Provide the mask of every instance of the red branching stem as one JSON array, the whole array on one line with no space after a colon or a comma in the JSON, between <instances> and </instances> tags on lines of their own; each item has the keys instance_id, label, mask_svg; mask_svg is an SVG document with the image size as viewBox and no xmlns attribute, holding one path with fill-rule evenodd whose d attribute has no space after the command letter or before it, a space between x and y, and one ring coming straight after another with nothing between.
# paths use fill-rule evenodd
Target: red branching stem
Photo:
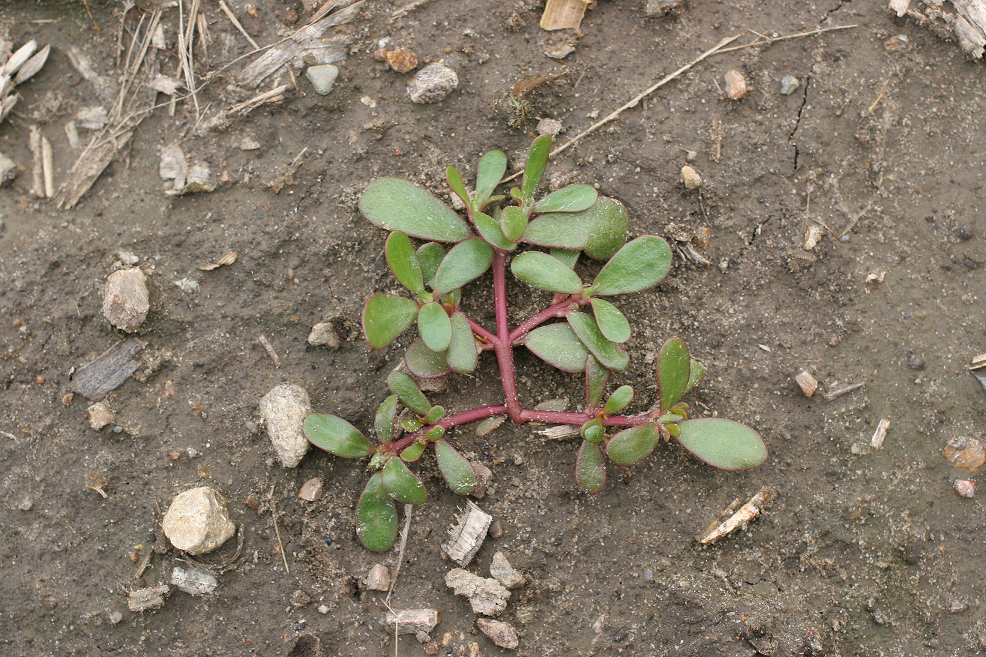
<instances>
[{"instance_id":1,"label":"red branching stem","mask_svg":"<svg viewBox=\"0 0 986 657\"><path fill-rule=\"evenodd\" d=\"M508 413L505 405L492 405L473 409L446 417L435 424L424 428L412 434L407 435L392 443L392 452L398 453L409 446L420 437L424 435L435 426L440 426L447 429L460 425L498 415Z\"/></svg>"},{"instance_id":2,"label":"red branching stem","mask_svg":"<svg viewBox=\"0 0 986 657\"><path fill-rule=\"evenodd\" d=\"M512 344L517 340L541 324L550 319L557 317L563 317L567 312L568 308L574 304L586 301L578 296L572 296L567 299L553 305L526 321L509 334L509 342Z\"/></svg>"},{"instance_id":3,"label":"red branching stem","mask_svg":"<svg viewBox=\"0 0 986 657\"><path fill-rule=\"evenodd\" d=\"M486 329L471 318L467 316L466 317L474 333L488 343L494 345L499 342L498 337Z\"/></svg>"},{"instance_id":4,"label":"red branching stem","mask_svg":"<svg viewBox=\"0 0 986 657\"><path fill-rule=\"evenodd\" d=\"M498 340L495 349L507 411L511 420L518 424L525 422L520 415L523 409L520 403L516 382L516 375L513 357L513 347L511 343L508 316L506 288L506 266L507 252L496 248L492 263L492 271L494 287L494 298L496 321L496 329Z\"/></svg>"},{"instance_id":5,"label":"red branching stem","mask_svg":"<svg viewBox=\"0 0 986 657\"><path fill-rule=\"evenodd\" d=\"M579 426L597 417L592 413L579 413L525 410L520 413L523 421L531 421L574 425ZM621 416L605 417L602 422L606 426L636 426L653 422L653 418L649 413L631 417Z\"/></svg>"}]
</instances>

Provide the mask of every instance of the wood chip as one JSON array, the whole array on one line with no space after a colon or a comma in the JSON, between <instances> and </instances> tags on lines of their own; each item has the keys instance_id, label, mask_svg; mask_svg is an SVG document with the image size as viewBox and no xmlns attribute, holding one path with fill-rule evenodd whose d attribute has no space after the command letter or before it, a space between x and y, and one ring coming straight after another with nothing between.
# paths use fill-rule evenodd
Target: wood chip
<instances>
[{"instance_id":1,"label":"wood chip","mask_svg":"<svg viewBox=\"0 0 986 657\"><path fill-rule=\"evenodd\" d=\"M571 29L578 30L584 15L588 2L581 0L547 0L539 23L541 28L547 31L551 31L563 29Z\"/></svg>"},{"instance_id":2,"label":"wood chip","mask_svg":"<svg viewBox=\"0 0 986 657\"><path fill-rule=\"evenodd\" d=\"M468 501L466 510L460 517L456 525L448 530L449 539L441 547L451 559L464 568L472 559L483 543L492 520L492 516L484 512L474 502Z\"/></svg>"},{"instance_id":3,"label":"wood chip","mask_svg":"<svg viewBox=\"0 0 986 657\"><path fill-rule=\"evenodd\" d=\"M762 512L772 500L773 496L772 490L765 486L745 504L723 521L713 522L703 536L697 540L701 543L707 545L731 533L737 529L744 526ZM740 502L737 500L727 509L727 513L733 509Z\"/></svg>"},{"instance_id":4,"label":"wood chip","mask_svg":"<svg viewBox=\"0 0 986 657\"><path fill-rule=\"evenodd\" d=\"M118 342L92 362L86 365L74 374L69 387L75 392L92 401L100 401L110 392L118 387L137 370L138 364L133 357L144 348L143 344L133 339Z\"/></svg>"},{"instance_id":5,"label":"wood chip","mask_svg":"<svg viewBox=\"0 0 986 657\"><path fill-rule=\"evenodd\" d=\"M231 251L228 252L217 261L211 264L197 266L197 269L204 271L211 271L221 266L233 264L237 259L238 255Z\"/></svg>"},{"instance_id":6,"label":"wood chip","mask_svg":"<svg viewBox=\"0 0 986 657\"><path fill-rule=\"evenodd\" d=\"M871 440L871 447L877 450L881 448L884 441L891 422L889 419L881 419Z\"/></svg>"}]
</instances>

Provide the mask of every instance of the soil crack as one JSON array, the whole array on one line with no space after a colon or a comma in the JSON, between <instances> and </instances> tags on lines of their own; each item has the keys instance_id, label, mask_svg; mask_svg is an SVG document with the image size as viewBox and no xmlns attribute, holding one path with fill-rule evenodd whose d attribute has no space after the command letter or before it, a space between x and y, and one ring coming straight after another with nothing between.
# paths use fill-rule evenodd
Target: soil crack
<instances>
[{"instance_id":1,"label":"soil crack","mask_svg":"<svg viewBox=\"0 0 986 657\"><path fill-rule=\"evenodd\" d=\"M795 135L799 128L803 113L807 103L808 94L811 83L811 77L806 75L804 90L802 96L802 100L797 112L796 123L789 135L789 142L791 142L794 149L793 170L797 171L798 167L799 150L796 143L793 143Z\"/></svg>"}]
</instances>

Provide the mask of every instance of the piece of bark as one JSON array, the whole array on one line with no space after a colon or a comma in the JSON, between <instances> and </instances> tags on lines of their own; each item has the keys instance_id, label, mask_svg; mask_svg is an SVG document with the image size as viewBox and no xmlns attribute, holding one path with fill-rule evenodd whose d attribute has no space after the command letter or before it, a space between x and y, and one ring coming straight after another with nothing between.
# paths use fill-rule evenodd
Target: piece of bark
<instances>
[{"instance_id":1,"label":"piece of bark","mask_svg":"<svg viewBox=\"0 0 986 657\"><path fill-rule=\"evenodd\" d=\"M100 401L110 392L118 387L137 370L138 364L133 357L145 346L133 338L118 342L101 355L97 359L81 368L72 378L70 386L71 390L93 401Z\"/></svg>"},{"instance_id":2,"label":"piece of bark","mask_svg":"<svg viewBox=\"0 0 986 657\"><path fill-rule=\"evenodd\" d=\"M578 31L588 3L582 0L547 0L540 22L540 27L547 31L566 29L574 29Z\"/></svg>"}]
</instances>

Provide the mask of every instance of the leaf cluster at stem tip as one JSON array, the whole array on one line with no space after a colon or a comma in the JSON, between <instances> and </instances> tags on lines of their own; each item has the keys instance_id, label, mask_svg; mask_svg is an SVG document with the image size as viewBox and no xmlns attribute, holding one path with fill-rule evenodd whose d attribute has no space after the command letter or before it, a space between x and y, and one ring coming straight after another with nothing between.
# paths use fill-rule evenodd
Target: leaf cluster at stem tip
<instances>
[{"instance_id":1,"label":"leaf cluster at stem tip","mask_svg":"<svg viewBox=\"0 0 986 657\"><path fill-rule=\"evenodd\" d=\"M622 203L600 195L591 184L571 184L541 195L540 189L549 158L552 138L542 135L530 146L520 185L497 195L508 161L503 151L493 150L480 157L472 187L452 165L445 170L448 187L464 209L464 217L423 187L402 178L383 177L368 184L358 204L367 221L390 232L385 245L386 264L403 291L369 295L362 311L363 332L372 349L386 349L414 325L418 335L405 344L402 368L386 377L390 394L380 403L373 420L374 441L340 416L316 413L305 418L304 433L315 446L342 458L369 458L370 477L357 505L356 530L365 547L377 551L389 549L397 538L397 503L422 504L430 495L415 465L431 449L441 477L455 494L467 495L480 485L476 467L451 444L447 431L458 425L506 416L516 422L537 421L579 425L582 441L576 460L576 484L591 495L604 491L610 466L635 465L672 437L701 461L725 470L740 470L760 465L768 455L762 439L751 427L717 417L689 418L689 406L681 400L707 373L680 338L667 339L657 354L655 369L657 397L652 410L631 416L623 414L636 401L633 388L623 384L606 396L609 379L628 368L633 325L617 304L619 297L653 288L668 275L673 258L669 244L659 236L647 235L628 241L629 217ZM552 367L584 377L585 405L581 412L547 412L523 408L518 391L513 351L522 347ZM503 389L502 403L450 414L423 395L417 381L476 371L484 351L494 351ZM522 284L551 296L545 308L512 329L508 324L506 271ZM462 308L463 295L475 295L474 283L489 273L492 278L492 302L472 302L468 308L491 308L496 328L489 330Z\"/></svg>"}]
</instances>

